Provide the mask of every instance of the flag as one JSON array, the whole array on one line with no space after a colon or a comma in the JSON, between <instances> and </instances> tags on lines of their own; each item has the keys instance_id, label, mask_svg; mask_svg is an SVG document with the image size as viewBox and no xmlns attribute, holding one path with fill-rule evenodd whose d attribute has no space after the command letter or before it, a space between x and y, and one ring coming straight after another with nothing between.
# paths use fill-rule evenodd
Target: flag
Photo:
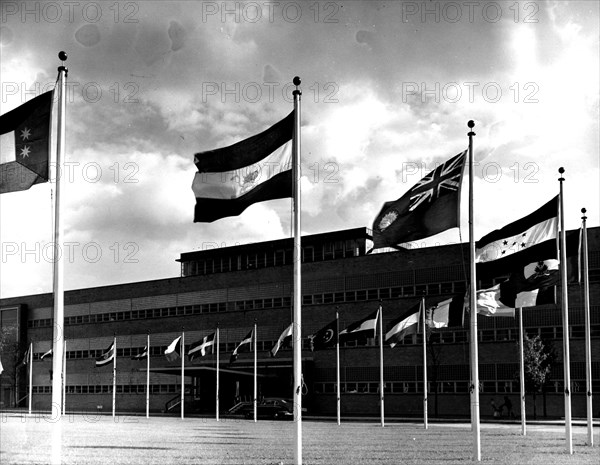
<instances>
[{"instance_id":1,"label":"flag","mask_svg":"<svg viewBox=\"0 0 600 465\"><path fill-rule=\"evenodd\" d=\"M104 366L105 365L109 363L114 360L115 354L115 346L114 341L104 352L100 357L96 358L96 367Z\"/></svg>"},{"instance_id":2,"label":"flag","mask_svg":"<svg viewBox=\"0 0 600 465\"><path fill-rule=\"evenodd\" d=\"M191 361L198 356L198 352L202 356L206 356L206 349L209 347L214 347L215 342L216 332L209 335L191 345L190 349L188 351L188 357L190 361Z\"/></svg>"},{"instance_id":3,"label":"flag","mask_svg":"<svg viewBox=\"0 0 600 465\"><path fill-rule=\"evenodd\" d=\"M240 342L231 355L230 360L230 364L236 361L238 356L238 352L241 350L245 350L246 345L250 346L252 342L253 332L253 330L251 330L244 339ZM246 350L250 350L249 348Z\"/></svg>"},{"instance_id":4,"label":"flag","mask_svg":"<svg viewBox=\"0 0 600 465\"><path fill-rule=\"evenodd\" d=\"M430 328L459 327L463 327L463 315L465 296L464 294L460 294L440 302L433 306L428 308L426 312L426 325Z\"/></svg>"},{"instance_id":5,"label":"flag","mask_svg":"<svg viewBox=\"0 0 600 465\"><path fill-rule=\"evenodd\" d=\"M0 361L0 374L4 371L3 366L1 362L1 359Z\"/></svg>"},{"instance_id":6,"label":"flag","mask_svg":"<svg viewBox=\"0 0 600 465\"><path fill-rule=\"evenodd\" d=\"M248 206L254 203L292 196L292 139L294 128L294 112L292 111L288 116L263 132L227 147L195 154L195 164L198 170L191 185L196 198L194 222L211 222L224 217L240 215Z\"/></svg>"},{"instance_id":7,"label":"flag","mask_svg":"<svg viewBox=\"0 0 600 465\"><path fill-rule=\"evenodd\" d=\"M53 100L53 91L48 91L30 100L0 117L0 193L16 192L29 189L32 185L49 181L49 154L52 100Z\"/></svg>"},{"instance_id":8,"label":"flag","mask_svg":"<svg viewBox=\"0 0 600 465\"><path fill-rule=\"evenodd\" d=\"M477 291L477 312L487 316L514 316L514 309L518 307L527 307L539 305L556 303L555 294L555 286L560 282L559 262L555 259L550 259L529 264L517 272L512 274L509 279L488 289Z\"/></svg>"},{"instance_id":9,"label":"flag","mask_svg":"<svg viewBox=\"0 0 600 465\"><path fill-rule=\"evenodd\" d=\"M40 356L40 360L44 360L46 358L51 358L53 355L53 349L51 349L49 350Z\"/></svg>"},{"instance_id":10,"label":"flag","mask_svg":"<svg viewBox=\"0 0 600 465\"><path fill-rule=\"evenodd\" d=\"M393 348L404 339L405 336L409 335L416 334L418 329L421 303L420 303L403 312L403 313L391 323L391 328L386 333L385 338L385 342Z\"/></svg>"},{"instance_id":11,"label":"flag","mask_svg":"<svg viewBox=\"0 0 600 465\"><path fill-rule=\"evenodd\" d=\"M311 334L310 339L311 351L320 350L328 348L333 347L338 343L338 337L337 318L312 335Z\"/></svg>"},{"instance_id":12,"label":"flag","mask_svg":"<svg viewBox=\"0 0 600 465\"><path fill-rule=\"evenodd\" d=\"M381 248L428 237L459 225L460 190L463 171L467 152L464 151L437 167L422 179L400 198L395 201L385 203L373 223L373 236L374 248Z\"/></svg>"},{"instance_id":13,"label":"flag","mask_svg":"<svg viewBox=\"0 0 600 465\"><path fill-rule=\"evenodd\" d=\"M494 231L481 238L476 244L476 261L481 263L498 260L524 250L532 246L557 237L558 225L558 195L529 215L514 222L500 229Z\"/></svg>"},{"instance_id":14,"label":"flag","mask_svg":"<svg viewBox=\"0 0 600 465\"><path fill-rule=\"evenodd\" d=\"M290 344L292 339L293 325L294 324L290 324L281 334L273 347L270 352L271 357L275 357L277 353L281 347L286 346Z\"/></svg>"},{"instance_id":15,"label":"flag","mask_svg":"<svg viewBox=\"0 0 600 465\"><path fill-rule=\"evenodd\" d=\"M142 351L135 355L131 356L131 360L144 360L148 358L148 348L146 345L142 350Z\"/></svg>"},{"instance_id":16,"label":"flag","mask_svg":"<svg viewBox=\"0 0 600 465\"><path fill-rule=\"evenodd\" d=\"M21 363L23 366L28 364L29 362L31 346L31 344L30 344L24 354L24 356Z\"/></svg>"},{"instance_id":17,"label":"flag","mask_svg":"<svg viewBox=\"0 0 600 465\"><path fill-rule=\"evenodd\" d=\"M343 343L356 340L363 338L374 338L376 334L377 322L379 315L379 309L365 318L350 325L339 333L339 337L340 343Z\"/></svg>"},{"instance_id":18,"label":"flag","mask_svg":"<svg viewBox=\"0 0 600 465\"><path fill-rule=\"evenodd\" d=\"M174 361L181 356L182 351L181 350L181 336L178 336L167 348L164 353L168 361L170 362Z\"/></svg>"}]
</instances>

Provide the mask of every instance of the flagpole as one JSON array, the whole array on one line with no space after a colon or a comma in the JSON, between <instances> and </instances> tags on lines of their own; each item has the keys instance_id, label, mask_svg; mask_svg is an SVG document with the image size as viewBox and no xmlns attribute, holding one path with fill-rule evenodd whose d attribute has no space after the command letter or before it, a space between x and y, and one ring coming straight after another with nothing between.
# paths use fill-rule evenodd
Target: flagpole
<instances>
[{"instance_id":1,"label":"flagpole","mask_svg":"<svg viewBox=\"0 0 600 465\"><path fill-rule=\"evenodd\" d=\"M147 365L146 386L146 418L149 418L150 400L150 334L148 331L147 336L147 346L146 344L147 350Z\"/></svg>"},{"instance_id":2,"label":"flagpole","mask_svg":"<svg viewBox=\"0 0 600 465\"><path fill-rule=\"evenodd\" d=\"M381 426L384 427L385 426L384 419L384 384L383 361L383 315L382 306L380 303L379 312L379 329L380 363L380 408Z\"/></svg>"},{"instance_id":3,"label":"flagpole","mask_svg":"<svg viewBox=\"0 0 600 465\"><path fill-rule=\"evenodd\" d=\"M33 358L33 344L34 343L30 342L28 357L29 358L28 362L29 366L29 378L28 395L29 399L28 400L28 412L30 416L32 412L32 399L33 391L32 380Z\"/></svg>"},{"instance_id":4,"label":"flagpole","mask_svg":"<svg viewBox=\"0 0 600 465\"><path fill-rule=\"evenodd\" d=\"M469 227L470 291L469 299L470 317L470 338L471 388L471 419L473 434L473 460L481 462L479 403L479 385L478 362L478 344L477 333L476 288L475 248L474 231L474 205L473 138L476 135L472 129L475 124L473 120L469 120L468 126L471 130L468 134L469 141Z\"/></svg>"},{"instance_id":5,"label":"flagpole","mask_svg":"<svg viewBox=\"0 0 600 465\"><path fill-rule=\"evenodd\" d=\"M257 422L257 326L255 318L254 327L254 339L253 343L254 361L253 386L253 402L254 418L254 422Z\"/></svg>"},{"instance_id":6,"label":"flagpole","mask_svg":"<svg viewBox=\"0 0 600 465\"><path fill-rule=\"evenodd\" d=\"M220 350L219 346L220 342L219 326L217 323L216 334L216 342L215 340L217 350L216 351L216 421L219 422L219 374L220 354L219 350Z\"/></svg>"},{"instance_id":7,"label":"flagpole","mask_svg":"<svg viewBox=\"0 0 600 465\"><path fill-rule=\"evenodd\" d=\"M588 244L587 240L586 209L582 208L582 222L583 274L584 309L585 325L585 349L586 371L586 390L587 412L587 421L588 445L593 447L593 408L592 385L591 337L590 316L589 281Z\"/></svg>"},{"instance_id":8,"label":"flagpole","mask_svg":"<svg viewBox=\"0 0 600 465\"><path fill-rule=\"evenodd\" d=\"M428 388L427 365L426 333L425 296L422 296L421 306L423 334L423 405L424 425L424 429L428 429Z\"/></svg>"},{"instance_id":9,"label":"flagpole","mask_svg":"<svg viewBox=\"0 0 600 465\"><path fill-rule=\"evenodd\" d=\"M341 423L341 390L340 383L341 385L340 372L340 357L339 336L337 336L336 347L336 370L337 392L337 424L340 425ZM336 335L339 335L339 314L340 313L336 312Z\"/></svg>"},{"instance_id":10,"label":"flagpole","mask_svg":"<svg viewBox=\"0 0 600 465\"><path fill-rule=\"evenodd\" d=\"M114 335L113 348L113 381L112 404L112 415L113 419L115 417L116 403L116 369L117 351L116 338L116 334Z\"/></svg>"},{"instance_id":11,"label":"flagpole","mask_svg":"<svg viewBox=\"0 0 600 465\"><path fill-rule=\"evenodd\" d=\"M54 323L53 336L53 361L52 400L51 398L52 418L59 419L61 415L62 373L62 362L57 354L63 354L64 308L64 256L59 245L62 240L63 232L63 219L61 215L61 186L62 182L61 163L64 158L66 133L66 79L68 70L64 65L68 55L62 50L58 55L63 64L58 68L59 76L58 88L59 92L58 103L56 164L54 206L54 236L53 241L54 245L53 264L53 292L54 298L53 319ZM53 413L56 408L56 417Z\"/></svg>"},{"instance_id":12,"label":"flagpole","mask_svg":"<svg viewBox=\"0 0 600 465\"><path fill-rule=\"evenodd\" d=\"M293 92L294 102L293 162L293 194L294 216L293 226L294 234L294 261L293 306L294 310L293 317L293 355L294 377L294 417L296 425L295 432L294 464L298 465L302 464L302 377L301 354L302 349L301 330L301 226L301 192L300 188L301 168L301 153L300 140L301 118L301 91L299 87L301 80L297 75L292 81L296 88Z\"/></svg>"},{"instance_id":13,"label":"flagpole","mask_svg":"<svg viewBox=\"0 0 600 465\"><path fill-rule=\"evenodd\" d=\"M185 364L185 346L184 331L182 327L182 332L180 349L181 361L181 395L180 399L181 407L181 419L184 419L184 411L185 389L185 383L184 379L185 371L184 372Z\"/></svg>"},{"instance_id":14,"label":"flagpole","mask_svg":"<svg viewBox=\"0 0 600 465\"><path fill-rule=\"evenodd\" d=\"M64 416L66 413L66 355L67 349L66 345L66 340L64 340L63 349L62 365L63 369L61 374L62 392L62 415Z\"/></svg>"},{"instance_id":15,"label":"flagpole","mask_svg":"<svg viewBox=\"0 0 600 465\"><path fill-rule=\"evenodd\" d=\"M562 166L559 170L560 176L559 181L560 189L559 193L560 203L559 211L560 215L560 259L561 281L563 329L563 357L564 379L565 428L566 439L567 443L567 452L573 455L573 449L571 425L570 370L569 335L568 300L567 275L566 244L566 233L564 223L564 213L563 174L565 170Z\"/></svg>"},{"instance_id":16,"label":"flagpole","mask_svg":"<svg viewBox=\"0 0 600 465\"><path fill-rule=\"evenodd\" d=\"M526 397L525 386L524 341L523 312L523 307L519 307L518 311L519 315L519 353L520 375L520 400L521 422L521 427L522 435L525 436L526 434Z\"/></svg>"}]
</instances>

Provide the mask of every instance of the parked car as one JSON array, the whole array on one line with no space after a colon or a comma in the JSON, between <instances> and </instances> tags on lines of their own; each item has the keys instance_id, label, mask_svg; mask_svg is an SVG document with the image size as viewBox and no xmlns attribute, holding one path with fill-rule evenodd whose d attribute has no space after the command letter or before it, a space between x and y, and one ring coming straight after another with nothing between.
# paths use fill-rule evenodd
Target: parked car
<instances>
[{"instance_id":1,"label":"parked car","mask_svg":"<svg viewBox=\"0 0 600 465\"><path fill-rule=\"evenodd\" d=\"M261 402L257 404L257 418L282 419L294 419L294 412L293 403L290 399L278 398L264 398ZM242 412L247 419L254 419L254 408L252 404L245 407ZM305 407L301 411L306 412Z\"/></svg>"}]
</instances>

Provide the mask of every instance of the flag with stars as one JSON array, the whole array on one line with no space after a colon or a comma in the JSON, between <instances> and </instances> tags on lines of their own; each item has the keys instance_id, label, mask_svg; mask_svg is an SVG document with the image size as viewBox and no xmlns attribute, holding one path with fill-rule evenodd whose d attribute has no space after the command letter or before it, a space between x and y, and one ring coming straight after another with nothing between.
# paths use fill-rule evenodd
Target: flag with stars
<instances>
[{"instance_id":1,"label":"flag with stars","mask_svg":"<svg viewBox=\"0 0 600 465\"><path fill-rule=\"evenodd\" d=\"M460 188L467 151L464 151L438 166L415 185L399 199L385 203L373 223L373 236L374 248L393 247L401 243L408 242L432 236L459 225Z\"/></svg>"},{"instance_id":2,"label":"flag with stars","mask_svg":"<svg viewBox=\"0 0 600 465\"><path fill-rule=\"evenodd\" d=\"M292 140L294 129L294 112L292 111L288 116L261 133L230 146L195 154L194 160L198 171L195 175L192 186L196 199L194 222L210 222L226 217L239 215L248 207L254 203L283 198L292 197Z\"/></svg>"},{"instance_id":3,"label":"flag with stars","mask_svg":"<svg viewBox=\"0 0 600 465\"><path fill-rule=\"evenodd\" d=\"M51 112L53 97L53 91L49 91L30 100L0 117L0 193L6 193L26 190L35 184L47 182L49 175L49 153L51 118Z\"/></svg>"},{"instance_id":4,"label":"flag with stars","mask_svg":"<svg viewBox=\"0 0 600 465\"><path fill-rule=\"evenodd\" d=\"M537 244L556 238L558 229L558 195L529 215L490 233L479 240L476 244L476 262L483 263L498 260L523 251Z\"/></svg>"}]
</instances>

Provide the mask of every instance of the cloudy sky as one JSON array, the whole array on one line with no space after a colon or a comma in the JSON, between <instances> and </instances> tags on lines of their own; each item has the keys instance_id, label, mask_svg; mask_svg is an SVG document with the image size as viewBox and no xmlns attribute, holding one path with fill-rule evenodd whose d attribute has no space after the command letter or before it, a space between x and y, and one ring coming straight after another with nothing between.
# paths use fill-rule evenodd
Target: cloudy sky
<instances>
[{"instance_id":1,"label":"cloudy sky","mask_svg":"<svg viewBox=\"0 0 600 465\"><path fill-rule=\"evenodd\" d=\"M588 208L588 226L599 226L599 45L599 3L588 1L558 2L377 2L373 1L281 2L134 1L130 2L2 2L1 33L1 114L55 85L59 50L68 53L67 161L62 208L65 227L65 289L73 289L180 276L177 259L182 252L290 237L290 199L284 199L253 205L240 216L206 224L193 224L193 153L231 144L265 129L292 111L292 78L302 78L302 231L307 234L371 225L384 202L398 198L432 168L468 147L467 120L475 120L475 232L478 237L532 211L558 193L558 167L565 166L566 227L579 227L582 207ZM2 297L52 292L52 188L48 182L24 192L3 194L0 199L2 258L0 265ZM466 182L463 192L462 237L457 228L414 245L444 244L468 239Z\"/></svg>"}]
</instances>

